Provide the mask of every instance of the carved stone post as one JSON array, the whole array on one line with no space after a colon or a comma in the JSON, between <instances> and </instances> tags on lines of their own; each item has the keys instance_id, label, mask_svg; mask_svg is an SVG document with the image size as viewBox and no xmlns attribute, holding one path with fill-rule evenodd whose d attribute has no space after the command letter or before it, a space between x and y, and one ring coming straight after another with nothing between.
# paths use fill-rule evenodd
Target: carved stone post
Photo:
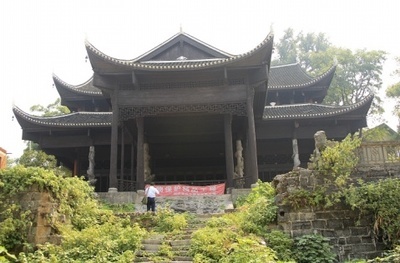
<instances>
[{"instance_id":1,"label":"carved stone post","mask_svg":"<svg viewBox=\"0 0 400 263\"><path fill-rule=\"evenodd\" d=\"M94 146L90 146L89 149L88 159L89 161L89 166L87 171L88 179L90 184L93 185L95 184L97 180L96 181L94 172L95 162L95 148Z\"/></svg>"},{"instance_id":2,"label":"carved stone post","mask_svg":"<svg viewBox=\"0 0 400 263\"><path fill-rule=\"evenodd\" d=\"M235 151L236 163L235 170L236 188L243 188L244 184L243 179L241 179L244 175L244 163L243 152L243 148L241 140L236 140L236 153Z\"/></svg>"},{"instance_id":3,"label":"carved stone post","mask_svg":"<svg viewBox=\"0 0 400 263\"><path fill-rule=\"evenodd\" d=\"M292 142L292 146L293 152L292 156L293 160L293 169L295 169L299 167L301 163L300 164L299 153L298 147L297 134L297 128L299 127L299 123L297 122L295 122L294 125L293 137Z\"/></svg>"}]
</instances>

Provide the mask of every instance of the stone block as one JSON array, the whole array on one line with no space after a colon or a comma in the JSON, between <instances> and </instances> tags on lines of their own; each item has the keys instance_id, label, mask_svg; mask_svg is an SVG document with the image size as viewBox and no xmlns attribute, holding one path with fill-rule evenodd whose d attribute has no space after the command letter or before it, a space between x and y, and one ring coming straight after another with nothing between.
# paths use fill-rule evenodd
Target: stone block
<instances>
[{"instance_id":1,"label":"stone block","mask_svg":"<svg viewBox=\"0 0 400 263\"><path fill-rule=\"evenodd\" d=\"M336 235L339 237L346 237L350 236L351 232L350 234L350 229L346 228L338 230L334 230L336 231Z\"/></svg>"},{"instance_id":2,"label":"stone block","mask_svg":"<svg viewBox=\"0 0 400 263\"><path fill-rule=\"evenodd\" d=\"M347 238L342 237L338 238L337 244L338 243L340 245L346 245L347 244L346 239Z\"/></svg>"},{"instance_id":3,"label":"stone block","mask_svg":"<svg viewBox=\"0 0 400 263\"><path fill-rule=\"evenodd\" d=\"M315 218L315 213L311 212L300 212L298 215L299 220L301 221L305 221L314 220Z\"/></svg>"},{"instance_id":4,"label":"stone block","mask_svg":"<svg viewBox=\"0 0 400 263\"><path fill-rule=\"evenodd\" d=\"M291 213L286 213L286 215L289 221L293 222L294 221L299 221L299 213L295 212L289 212Z\"/></svg>"},{"instance_id":5,"label":"stone block","mask_svg":"<svg viewBox=\"0 0 400 263\"><path fill-rule=\"evenodd\" d=\"M353 244L352 249L352 253L357 254L363 254L367 253L376 252L376 249L374 245L372 244L364 244L358 243L360 244Z\"/></svg>"},{"instance_id":6,"label":"stone block","mask_svg":"<svg viewBox=\"0 0 400 263\"><path fill-rule=\"evenodd\" d=\"M292 230L308 229L311 229L312 227L311 222L309 221L298 221L296 222L292 222L292 226L291 224Z\"/></svg>"},{"instance_id":7,"label":"stone block","mask_svg":"<svg viewBox=\"0 0 400 263\"><path fill-rule=\"evenodd\" d=\"M336 232L334 230L330 230L327 229L323 230L320 231L321 235L327 238L330 238L337 237Z\"/></svg>"},{"instance_id":8,"label":"stone block","mask_svg":"<svg viewBox=\"0 0 400 263\"><path fill-rule=\"evenodd\" d=\"M361 237L357 236L349 236L351 237L347 237L346 240L347 244L358 244L362 243L361 241Z\"/></svg>"},{"instance_id":9,"label":"stone block","mask_svg":"<svg viewBox=\"0 0 400 263\"><path fill-rule=\"evenodd\" d=\"M339 230L344 228L343 221L342 219L329 219L331 220L327 220L327 224L329 229L332 229Z\"/></svg>"},{"instance_id":10,"label":"stone block","mask_svg":"<svg viewBox=\"0 0 400 263\"><path fill-rule=\"evenodd\" d=\"M352 219L342 219L342 223L344 228L346 228L355 227L356 225L356 219L354 218Z\"/></svg>"},{"instance_id":11,"label":"stone block","mask_svg":"<svg viewBox=\"0 0 400 263\"><path fill-rule=\"evenodd\" d=\"M327 226L327 220L321 219L317 220L310 221L312 222L312 225L313 229L325 229Z\"/></svg>"},{"instance_id":12,"label":"stone block","mask_svg":"<svg viewBox=\"0 0 400 263\"><path fill-rule=\"evenodd\" d=\"M371 232L369 228L367 227L350 227L350 231L352 236L370 236Z\"/></svg>"},{"instance_id":13,"label":"stone block","mask_svg":"<svg viewBox=\"0 0 400 263\"><path fill-rule=\"evenodd\" d=\"M311 229L301 229L299 230L292 230L290 234L292 238L299 237L301 236L314 234L314 231Z\"/></svg>"}]
</instances>

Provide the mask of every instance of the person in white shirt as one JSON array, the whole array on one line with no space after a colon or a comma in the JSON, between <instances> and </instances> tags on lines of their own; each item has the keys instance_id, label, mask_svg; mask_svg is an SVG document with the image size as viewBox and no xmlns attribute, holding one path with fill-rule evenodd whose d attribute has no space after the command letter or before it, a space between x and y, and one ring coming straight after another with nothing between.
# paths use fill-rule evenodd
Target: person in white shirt
<instances>
[{"instance_id":1,"label":"person in white shirt","mask_svg":"<svg viewBox=\"0 0 400 263\"><path fill-rule=\"evenodd\" d=\"M158 189L154 186L154 182L152 182L148 188L147 187L145 191L145 195L147 198L147 211L150 211L150 208L152 212L155 212L155 198L159 193Z\"/></svg>"}]
</instances>

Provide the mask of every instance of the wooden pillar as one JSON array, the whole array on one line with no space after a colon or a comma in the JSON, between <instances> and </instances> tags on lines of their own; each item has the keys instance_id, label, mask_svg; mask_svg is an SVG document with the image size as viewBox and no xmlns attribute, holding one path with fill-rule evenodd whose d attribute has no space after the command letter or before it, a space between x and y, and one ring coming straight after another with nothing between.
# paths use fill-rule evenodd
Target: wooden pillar
<instances>
[{"instance_id":1,"label":"wooden pillar","mask_svg":"<svg viewBox=\"0 0 400 263\"><path fill-rule=\"evenodd\" d=\"M143 117L139 117L136 119L137 127L137 162L136 183L136 190L143 190L145 185L144 184L144 121Z\"/></svg>"},{"instance_id":2,"label":"wooden pillar","mask_svg":"<svg viewBox=\"0 0 400 263\"><path fill-rule=\"evenodd\" d=\"M226 187L231 189L234 185L233 186L234 170L234 164L232 136L232 115L230 114L225 114L224 117L224 125L225 147L225 155L226 167L227 183Z\"/></svg>"},{"instance_id":3,"label":"wooden pillar","mask_svg":"<svg viewBox=\"0 0 400 263\"><path fill-rule=\"evenodd\" d=\"M249 182L251 184L257 183L258 179L258 172L257 155L256 138L255 125L253 105L254 97L254 88L252 87L248 87L247 92L247 109L248 131L248 142L249 158L246 163L247 164L249 165L250 175L247 175L250 177Z\"/></svg>"},{"instance_id":4,"label":"wooden pillar","mask_svg":"<svg viewBox=\"0 0 400 263\"><path fill-rule=\"evenodd\" d=\"M112 97L112 107L113 109L111 133L111 142L110 159L110 163L109 186L109 191L116 191L118 186L117 176L117 172L118 150L118 125L119 119L118 98L118 89L116 89L113 94Z\"/></svg>"},{"instance_id":5,"label":"wooden pillar","mask_svg":"<svg viewBox=\"0 0 400 263\"><path fill-rule=\"evenodd\" d=\"M120 168L121 180L122 180L126 179L124 178L125 170L124 172L125 160L125 146L124 129L124 124L125 123L121 122L121 153Z\"/></svg>"},{"instance_id":6,"label":"wooden pillar","mask_svg":"<svg viewBox=\"0 0 400 263\"><path fill-rule=\"evenodd\" d=\"M74 161L73 165L74 165L72 173L73 173L72 176L74 176L78 175L79 164L79 160L78 159L74 159Z\"/></svg>"},{"instance_id":7,"label":"wooden pillar","mask_svg":"<svg viewBox=\"0 0 400 263\"><path fill-rule=\"evenodd\" d=\"M134 149L135 145L132 139L131 150L130 166L130 178L133 182L134 180L134 153L135 155Z\"/></svg>"}]
</instances>

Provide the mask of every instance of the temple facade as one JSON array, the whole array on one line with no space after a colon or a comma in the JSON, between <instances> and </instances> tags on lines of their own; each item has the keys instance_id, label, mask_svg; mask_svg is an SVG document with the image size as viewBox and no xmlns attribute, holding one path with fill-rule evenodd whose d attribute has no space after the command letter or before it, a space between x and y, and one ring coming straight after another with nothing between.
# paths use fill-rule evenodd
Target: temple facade
<instances>
[{"instance_id":1,"label":"temple facade","mask_svg":"<svg viewBox=\"0 0 400 263\"><path fill-rule=\"evenodd\" d=\"M58 161L70 168L74 175L85 175L95 186L97 191L107 191L113 189L128 191L143 189L146 182L154 181L158 184L174 184L178 183L202 185L225 182L227 188L249 187L259 179L269 181L277 174L287 172L296 167L305 167L314 148L314 133L323 129L329 139L340 140L366 126L366 116L374 97L370 96L357 104L345 106L328 106L322 104L335 72L335 65L318 77L311 77L296 64L271 67L271 57L273 49L273 35L269 35L253 49L240 55L233 55L220 50L185 33L181 32L136 59L124 60L108 56L89 43L85 44L94 75L82 85L70 85L54 74L53 79L61 98L61 103L69 108L73 113L56 117L40 117L29 114L14 106L13 111L23 130L23 139L35 141L46 153L55 155Z\"/></svg>"}]
</instances>

